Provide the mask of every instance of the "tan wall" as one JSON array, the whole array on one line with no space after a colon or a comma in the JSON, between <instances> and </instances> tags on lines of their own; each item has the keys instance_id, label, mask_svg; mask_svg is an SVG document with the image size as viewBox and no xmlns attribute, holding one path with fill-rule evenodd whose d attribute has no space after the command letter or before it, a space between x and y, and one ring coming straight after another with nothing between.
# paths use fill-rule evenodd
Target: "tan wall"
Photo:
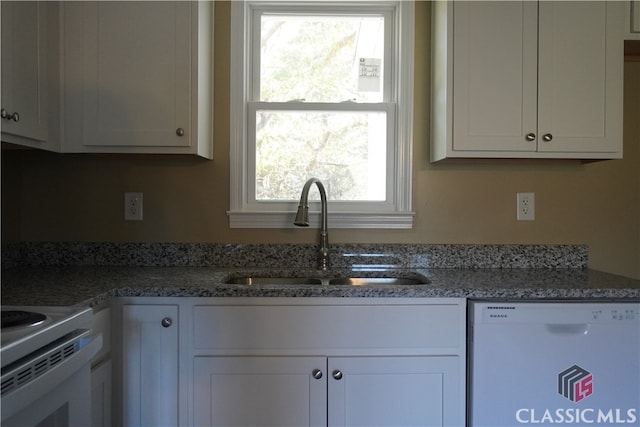
<instances>
[{"instance_id":1,"label":"tan wall","mask_svg":"<svg viewBox=\"0 0 640 427\"><path fill-rule=\"evenodd\" d=\"M625 124L624 159L600 162L483 160L441 164L429 164L429 61L430 44L428 3L417 2L417 20L413 203L416 214L414 229L402 231L382 230L331 230L329 239L334 242L435 243L584 243L590 245L590 267L640 279L640 62L625 64ZM229 203L229 3L216 2L215 161L207 161L191 157L143 156L64 155L32 151L3 151L2 199L3 241L113 241L281 243L315 242L316 230L229 230L226 213ZM123 222L123 191L142 191L144 195L144 222ZM515 192L532 191L536 193L536 220L532 222L515 222Z\"/></svg>"}]
</instances>

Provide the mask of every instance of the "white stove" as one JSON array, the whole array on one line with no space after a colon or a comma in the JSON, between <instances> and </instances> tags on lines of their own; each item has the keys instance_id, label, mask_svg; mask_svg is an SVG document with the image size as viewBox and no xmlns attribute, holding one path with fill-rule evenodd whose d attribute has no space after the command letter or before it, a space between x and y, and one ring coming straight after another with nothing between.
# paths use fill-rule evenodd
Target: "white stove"
<instances>
[{"instance_id":1,"label":"white stove","mask_svg":"<svg viewBox=\"0 0 640 427\"><path fill-rule=\"evenodd\" d=\"M1 331L0 359L3 367L56 340L77 329L91 329L92 312L90 308L57 307L53 306L46 307L37 306L1 306L2 322L3 323Z\"/></svg>"},{"instance_id":2,"label":"white stove","mask_svg":"<svg viewBox=\"0 0 640 427\"><path fill-rule=\"evenodd\" d=\"M1 379L2 425L30 426L40 424L49 419L68 419L67 425L81 425L89 421L86 398L90 389L89 372L91 359L102 346L101 336L93 336L91 329L93 314L91 308L24 306L1 306L2 320L0 355L1 365ZM59 411L66 412L61 417Z\"/></svg>"}]
</instances>

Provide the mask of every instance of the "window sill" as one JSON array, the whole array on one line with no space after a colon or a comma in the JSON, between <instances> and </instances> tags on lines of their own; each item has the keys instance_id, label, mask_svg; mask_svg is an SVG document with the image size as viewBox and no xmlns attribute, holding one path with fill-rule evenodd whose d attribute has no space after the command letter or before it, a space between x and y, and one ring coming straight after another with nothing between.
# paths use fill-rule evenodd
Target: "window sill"
<instances>
[{"instance_id":1,"label":"window sill","mask_svg":"<svg viewBox=\"0 0 640 427\"><path fill-rule=\"evenodd\" d=\"M348 229L412 229L414 212L361 213L329 212L328 223L329 228ZM295 212L248 212L228 211L230 228L297 228L293 224ZM311 228L320 228L320 213L310 212L309 217Z\"/></svg>"}]
</instances>

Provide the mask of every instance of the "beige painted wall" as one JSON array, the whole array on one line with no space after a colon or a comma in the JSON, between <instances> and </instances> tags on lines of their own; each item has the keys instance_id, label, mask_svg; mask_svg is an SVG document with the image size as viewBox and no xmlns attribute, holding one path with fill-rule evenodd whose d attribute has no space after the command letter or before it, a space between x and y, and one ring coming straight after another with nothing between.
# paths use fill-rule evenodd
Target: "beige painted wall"
<instances>
[{"instance_id":1,"label":"beige painted wall","mask_svg":"<svg viewBox=\"0 0 640 427\"><path fill-rule=\"evenodd\" d=\"M640 279L640 62L625 64L625 124L624 159L583 164L575 161L544 161L483 160L441 164L429 164L429 83L430 47L428 3L417 2L417 19L413 202L416 215L413 230L331 230L329 239L334 242L437 243L572 243L588 244L590 248L590 267ZM150 156L64 155L34 151L3 150L2 241L138 241L171 242L271 242L286 243L315 242L316 230L229 230L226 213L229 203L229 3L216 2L215 161L208 161L192 157ZM145 221L139 223L123 221L123 195L124 191L143 191ZM536 193L536 222L515 222L515 192L532 191Z\"/></svg>"}]
</instances>

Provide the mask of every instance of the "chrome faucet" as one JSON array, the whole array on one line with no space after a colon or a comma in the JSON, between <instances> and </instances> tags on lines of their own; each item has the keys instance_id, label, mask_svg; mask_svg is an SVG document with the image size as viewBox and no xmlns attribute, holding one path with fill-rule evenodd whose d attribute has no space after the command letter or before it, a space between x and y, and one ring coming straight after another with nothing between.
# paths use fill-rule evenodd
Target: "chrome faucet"
<instances>
[{"instance_id":1,"label":"chrome faucet","mask_svg":"<svg viewBox=\"0 0 640 427\"><path fill-rule=\"evenodd\" d=\"M319 190L321 199L321 222L319 260L319 269L324 270L329 270L329 251L327 219L327 200L325 188L320 180L316 178L310 178L305 183L301 194L299 204L294 222L294 225L308 228L309 224L308 212L309 208L308 203L308 194L312 184L316 184Z\"/></svg>"}]
</instances>

